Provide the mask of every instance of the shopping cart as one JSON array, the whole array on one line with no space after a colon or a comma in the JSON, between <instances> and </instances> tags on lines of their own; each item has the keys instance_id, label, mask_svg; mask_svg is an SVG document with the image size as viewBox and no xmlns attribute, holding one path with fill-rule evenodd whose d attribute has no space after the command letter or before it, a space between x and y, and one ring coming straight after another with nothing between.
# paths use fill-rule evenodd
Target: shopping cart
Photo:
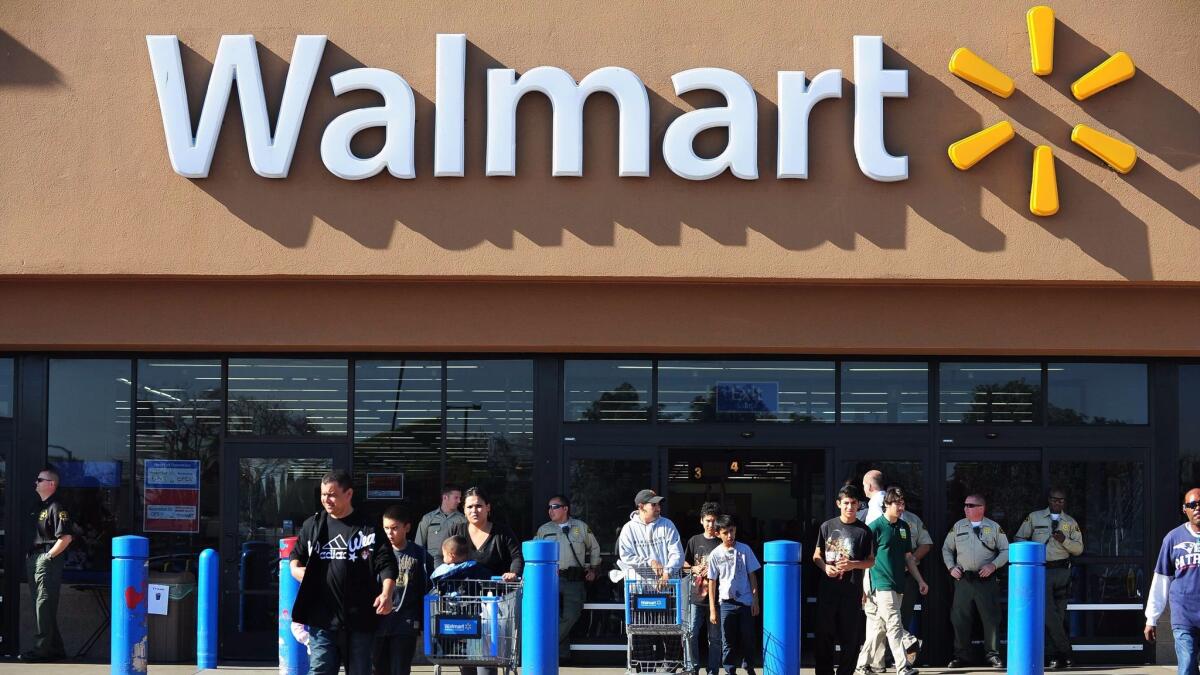
<instances>
[{"instance_id":1,"label":"shopping cart","mask_svg":"<svg viewBox=\"0 0 1200 675\"><path fill-rule=\"evenodd\" d=\"M625 597L625 617L627 640L627 673L666 673L689 672L693 669L686 650L687 630L684 620L684 613L687 609L689 576L677 570L668 572L665 578L648 568L626 570L624 581Z\"/></svg>"},{"instance_id":2,"label":"shopping cart","mask_svg":"<svg viewBox=\"0 0 1200 675\"><path fill-rule=\"evenodd\" d=\"M440 675L442 666L476 666L502 669L505 674L514 673L519 663L519 610L521 602L521 583L496 580L464 580L449 582L440 590L424 597L424 654L433 666L435 675Z\"/></svg>"}]
</instances>

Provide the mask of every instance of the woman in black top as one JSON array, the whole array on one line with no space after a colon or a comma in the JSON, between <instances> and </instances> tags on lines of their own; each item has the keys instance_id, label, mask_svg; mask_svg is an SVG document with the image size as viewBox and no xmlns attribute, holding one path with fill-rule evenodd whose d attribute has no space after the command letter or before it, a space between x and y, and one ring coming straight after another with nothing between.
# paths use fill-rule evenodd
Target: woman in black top
<instances>
[{"instance_id":1,"label":"woman in black top","mask_svg":"<svg viewBox=\"0 0 1200 675\"><path fill-rule=\"evenodd\" d=\"M503 577L504 581L513 581L520 577L524 563L521 551L521 543L509 527L492 522L490 500L484 491L477 487L472 487L465 492L464 509L467 523L457 523L449 529L448 536L464 535L470 543L471 556L478 564Z\"/></svg>"}]
</instances>

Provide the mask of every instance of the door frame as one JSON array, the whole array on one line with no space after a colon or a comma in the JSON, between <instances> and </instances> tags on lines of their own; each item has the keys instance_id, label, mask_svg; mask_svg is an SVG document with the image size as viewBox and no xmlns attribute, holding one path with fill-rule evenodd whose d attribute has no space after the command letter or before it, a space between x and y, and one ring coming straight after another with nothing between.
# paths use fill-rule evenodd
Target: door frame
<instances>
[{"instance_id":1,"label":"door frame","mask_svg":"<svg viewBox=\"0 0 1200 675\"><path fill-rule=\"evenodd\" d=\"M223 659L254 660L261 657L263 645L256 645L253 638L243 636L234 630L237 621L233 620L238 594L238 508L240 469L240 460L248 458L287 459L330 459L334 470L349 470L349 450L345 441L328 442L308 440L235 440L227 437L221 458L220 493L221 532L218 555L221 562L219 578L219 614L220 619L219 657ZM267 648L273 648L276 640L274 631L269 631L271 638ZM320 503L312 505L314 512L320 509Z\"/></svg>"}]
</instances>

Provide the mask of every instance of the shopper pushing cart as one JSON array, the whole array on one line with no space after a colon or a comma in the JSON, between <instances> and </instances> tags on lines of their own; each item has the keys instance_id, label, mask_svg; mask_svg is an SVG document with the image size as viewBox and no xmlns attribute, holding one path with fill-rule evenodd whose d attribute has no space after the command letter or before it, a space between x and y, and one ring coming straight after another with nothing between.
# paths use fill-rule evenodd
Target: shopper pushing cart
<instances>
[{"instance_id":1,"label":"shopper pushing cart","mask_svg":"<svg viewBox=\"0 0 1200 675\"><path fill-rule=\"evenodd\" d=\"M691 671L686 648L687 633L683 618L686 600L684 579L681 573L683 552L678 531L670 520L661 516L662 497L647 489L639 491L635 498L636 509L624 525L618 538L618 564L624 573L624 582L628 649L627 668L629 672L645 673Z\"/></svg>"}]
</instances>

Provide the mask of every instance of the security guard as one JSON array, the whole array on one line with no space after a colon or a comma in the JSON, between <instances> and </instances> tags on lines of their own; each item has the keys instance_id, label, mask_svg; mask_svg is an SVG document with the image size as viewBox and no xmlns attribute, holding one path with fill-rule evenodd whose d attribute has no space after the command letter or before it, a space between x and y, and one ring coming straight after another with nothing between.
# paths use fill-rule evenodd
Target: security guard
<instances>
[{"instance_id":1,"label":"security guard","mask_svg":"<svg viewBox=\"0 0 1200 675\"><path fill-rule=\"evenodd\" d=\"M548 502L549 521L541 526L536 533L537 540L556 540L559 544L559 588L560 598L559 653L560 662L566 661L570 654L569 634L581 614L586 594L585 582L594 581L600 561L599 543L585 522L570 517L570 501L565 495L553 495Z\"/></svg>"},{"instance_id":2,"label":"security guard","mask_svg":"<svg viewBox=\"0 0 1200 675\"><path fill-rule=\"evenodd\" d=\"M1000 525L985 517L986 502L982 495L972 493L967 496L964 503L965 518L957 522L946 537L942 550L944 563L956 581L951 616L955 637L954 657L947 667L957 668L969 665L971 652L972 606L977 609L983 625L986 662L994 668L1004 668L999 655L998 628L1001 622L998 600L1001 591L996 572L1008 562L1008 539Z\"/></svg>"},{"instance_id":3,"label":"security guard","mask_svg":"<svg viewBox=\"0 0 1200 675\"><path fill-rule=\"evenodd\" d=\"M33 545L26 556L26 567L35 615L35 629L33 649L21 655L21 660L31 662L55 661L65 657L65 651L57 623L57 617L62 574L65 561L64 555L73 538L74 529L69 511L55 496L61 478L53 468L46 468L39 472L34 486L41 502L36 513L36 532Z\"/></svg>"},{"instance_id":4,"label":"security guard","mask_svg":"<svg viewBox=\"0 0 1200 675\"><path fill-rule=\"evenodd\" d=\"M425 514L419 521L414 538L415 543L424 548L432 556L435 567L443 563L441 550L443 542L447 537L451 527L458 523L466 523L466 516L459 510L463 492L460 486L446 484L441 491L441 502L440 507Z\"/></svg>"},{"instance_id":5,"label":"security guard","mask_svg":"<svg viewBox=\"0 0 1200 675\"><path fill-rule=\"evenodd\" d=\"M1014 538L1015 541L1032 541L1046 545L1046 596L1045 609L1046 651L1051 669L1062 669L1071 667L1072 648L1065 628L1066 613L1070 591L1072 557L1081 555L1084 547L1081 531L1077 521L1063 511L1065 504L1065 491L1059 488L1052 488L1048 493L1048 508L1030 513L1020 527Z\"/></svg>"}]
</instances>

